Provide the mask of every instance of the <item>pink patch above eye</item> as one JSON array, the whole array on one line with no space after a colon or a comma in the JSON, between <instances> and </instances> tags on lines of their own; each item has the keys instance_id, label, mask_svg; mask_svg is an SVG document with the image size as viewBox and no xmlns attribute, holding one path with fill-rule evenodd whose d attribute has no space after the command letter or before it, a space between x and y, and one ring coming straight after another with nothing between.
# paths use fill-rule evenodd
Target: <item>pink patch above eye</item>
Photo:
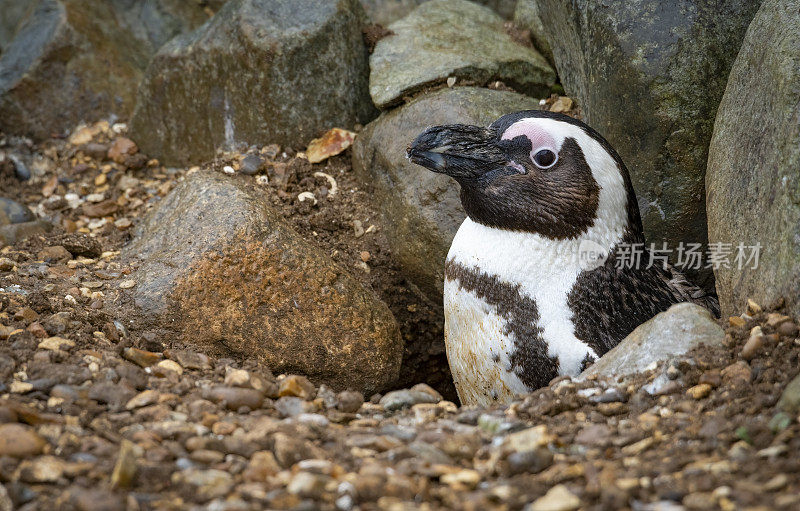
<instances>
[{"instance_id":1,"label":"pink patch above eye","mask_svg":"<svg viewBox=\"0 0 800 511\"><path fill-rule=\"evenodd\" d=\"M544 129L539 126L535 119L523 119L511 125L503 134L501 140L510 140L520 136L526 136L531 142L532 151L530 155L532 160L535 153L543 148L550 149L557 154L558 152L555 141Z\"/></svg>"}]
</instances>

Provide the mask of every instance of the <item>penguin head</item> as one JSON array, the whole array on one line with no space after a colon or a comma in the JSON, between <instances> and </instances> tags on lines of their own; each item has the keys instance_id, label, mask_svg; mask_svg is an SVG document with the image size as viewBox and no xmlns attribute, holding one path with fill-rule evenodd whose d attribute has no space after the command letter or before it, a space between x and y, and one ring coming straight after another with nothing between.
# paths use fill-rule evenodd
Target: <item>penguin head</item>
<instances>
[{"instance_id":1,"label":"penguin head","mask_svg":"<svg viewBox=\"0 0 800 511\"><path fill-rule=\"evenodd\" d=\"M475 222L500 229L532 232L554 240L579 238L591 231L625 233L632 241L643 241L640 215L627 169L618 154L602 136L584 123L564 115L545 111L532 110L505 115L486 127L463 125L434 126L427 129L408 147L407 155L411 161L435 172L451 176L460 184L462 203L468 216Z\"/></svg>"}]
</instances>

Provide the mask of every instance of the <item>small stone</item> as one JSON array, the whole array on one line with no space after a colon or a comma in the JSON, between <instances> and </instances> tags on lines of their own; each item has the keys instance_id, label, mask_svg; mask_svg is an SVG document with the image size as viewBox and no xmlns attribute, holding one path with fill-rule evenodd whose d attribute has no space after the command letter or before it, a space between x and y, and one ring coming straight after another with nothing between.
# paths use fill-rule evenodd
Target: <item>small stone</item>
<instances>
[{"instance_id":1,"label":"small stone","mask_svg":"<svg viewBox=\"0 0 800 511\"><path fill-rule=\"evenodd\" d=\"M525 507L525 511L572 511L578 509L581 505L580 499L572 493L563 485L560 484L553 487L543 496L539 498L532 503Z\"/></svg>"},{"instance_id":2,"label":"small stone","mask_svg":"<svg viewBox=\"0 0 800 511\"><path fill-rule=\"evenodd\" d=\"M25 394L34 390L33 384L29 382L14 380L9 384L8 388L9 392L16 394Z\"/></svg>"},{"instance_id":3,"label":"small stone","mask_svg":"<svg viewBox=\"0 0 800 511\"><path fill-rule=\"evenodd\" d=\"M52 351L67 350L71 349L75 346L75 342L71 340L64 338L55 336L57 337L49 337L42 340L38 345L38 349L43 349Z\"/></svg>"},{"instance_id":4,"label":"small stone","mask_svg":"<svg viewBox=\"0 0 800 511\"><path fill-rule=\"evenodd\" d=\"M336 397L338 410L345 413L356 413L361 407L364 402L364 397L360 392L347 390L339 393Z\"/></svg>"},{"instance_id":5,"label":"small stone","mask_svg":"<svg viewBox=\"0 0 800 511\"><path fill-rule=\"evenodd\" d=\"M332 480L329 476L314 474L307 472L299 472L292 477L287 486L287 491L292 494L298 495L305 498L314 499L319 499L323 494L327 485Z\"/></svg>"},{"instance_id":6,"label":"small stone","mask_svg":"<svg viewBox=\"0 0 800 511\"><path fill-rule=\"evenodd\" d=\"M362 222L359 220L353 220L353 226L354 234L355 238L359 238L365 234L365 233Z\"/></svg>"},{"instance_id":7,"label":"small stone","mask_svg":"<svg viewBox=\"0 0 800 511\"><path fill-rule=\"evenodd\" d=\"M562 113L567 112L572 109L573 104L573 100L570 98L565 96L561 96L551 105L550 110L551 112Z\"/></svg>"},{"instance_id":8,"label":"small stone","mask_svg":"<svg viewBox=\"0 0 800 511\"><path fill-rule=\"evenodd\" d=\"M777 327L783 323L791 320L791 316L784 315L777 313L770 313L767 317L767 325L774 328Z\"/></svg>"},{"instance_id":9,"label":"small stone","mask_svg":"<svg viewBox=\"0 0 800 511\"><path fill-rule=\"evenodd\" d=\"M733 387L749 384L752 378L752 371L747 363L743 361L739 361L724 368L721 373L723 385Z\"/></svg>"},{"instance_id":10,"label":"small stone","mask_svg":"<svg viewBox=\"0 0 800 511\"><path fill-rule=\"evenodd\" d=\"M241 407L245 406L253 410L260 408L264 401L264 397L261 392L253 389L223 386L216 386L207 391L206 398L213 402L220 404L224 404L229 410L237 410Z\"/></svg>"},{"instance_id":11,"label":"small stone","mask_svg":"<svg viewBox=\"0 0 800 511\"><path fill-rule=\"evenodd\" d=\"M456 489L473 489L477 486L481 479L480 475L477 471L470 469L464 469L456 472L445 474L440 477L440 481Z\"/></svg>"},{"instance_id":12,"label":"small stone","mask_svg":"<svg viewBox=\"0 0 800 511\"><path fill-rule=\"evenodd\" d=\"M324 134L321 138L315 139L310 142L306 152L309 163L318 163L342 152L346 149L351 146L355 138L356 134L353 132L339 128L333 128Z\"/></svg>"},{"instance_id":13,"label":"small stone","mask_svg":"<svg viewBox=\"0 0 800 511\"><path fill-rule=\"evenodd\" d=\"M20 479L29 483L55 483L64 475L64 462L59 458L52 456L43 456L36 459L23 461L19 468Z\"/></svg>"},{"instance_id":14,"label":"small stone","mask_svg":"<svg viewBox=\"0 0 800 511\"><path fill-rule=\"evenodd\" d=\"M754 301L751 299L747 299L747 311L748 315L753 316L758 314L762 312L762 307Z\"/></svg>"},{"instance_id":15,"label":"small stone","mask_svg":"<svg viewBox=\"0 0 800 511\"><path fill-rule=\"evenodd\" d=\"M65 247L59 245L57 246L47 247L38 252L37 259L48 263L65 261L71 259L72 255Z\"/></svg>"},{"instance_id":16,"label":"small stone","mask_svg":"<svg viewBox=\"0 0 800 511\"><path fill-rule=\"evenodd\" d=\"M70 136L68 140L70 144L76 146L80 146L85 145L92 141L94 134L92 128L87 126L85 126L73 132Z\"/></svg>"},{"instance_id":17,"label":"small stone","mask_svg":"<svg viewBox=\"0 0 800 511\"><path fill-rule=\"evenodd\" d=\"M124 280L119 284L119 288L122 289L129 289L133 288L136 284L135 280L129 279L128 280Z\"/></svg>"},{"instance_id":18,"label":"small stone","mask_svg":"<svg viewBox=\"0 0 800 511\"><path fill-rule=\"evenodd\" d=\"M437 403L442 400L442 396L426 384L418 384L410 389L406 389L389 392L380 399L379 403L385 410L390 411L408 408L416 404L423 403Z\"/></svg>"},{"instance_id":19,"label":"small stone","mask_svg":"<svg viewBox=\"0 0 800 511\"><path fill-rule=\"evenodd\" d=\"M4 257L0 257L0 271L9 271L13 269L15 267L16 263L12 260L8 258Z\"/></svg>"},{"instance_id":20,"label":"small stone","mask_svg":"<svg viewBox=\"0 0 800 511\"><path fill-rule=\"evenodd\" d=\"M231 175L235 174L235 170L232 166L228 165L227 165L223 167L223 173L228 174L226 175Z\"/></svg>"},{"instance_id":21,"label":"small stone","mask_svg":"<svg viewBox=\"0 0 800 511\"><path fill-rule=\"evenodd\" d=\"M612 402L610 403L601 403L597 405L597 411L606 416L611 416L620 415L628 412L629 408L625 403L617 402Z\"/></svg>"},{"instance_id":22,"label":"small stone","mask_svg":"<svg viewBox=\"0 0 800 511\"><path fill-rule=\"evenodd\" d=\"M226 385L238 387L249 387L250 381L250 376L249 372L241 369L235 369L230 367L226 367L226 373L224 381Z\"/></svg>"},{"instance_id":23,"label":"small stone","mask_svg":"<svg viewBox=\"0 0 800 511\"><path fill-rule=\"evenodd\" d=\"M211 359L204 354L197 352L186 350L165 350L164 355L168 358L174 360L186 369L195 370L207 370L212 368Z\"/></svg>"},{"instance_id":24,"label":"small stone","mask_svg":"<svg viewBox=\"0 0 800 511\"><path fill-rule=\"evenodd\" d=\"M306 377L297 375L289 375L280 382L278 393L280 397L287 396L294 396L306 400L310 400L314 398L316 394L316 390L314 386Z\"/></svg>"},{"instance_id":25,"label":"small stone","mask_svg":"<svg viewBox=\"0 0 800 511\"><path fill-rule=\"evenodd\" d=\"M276 474L281 470L272 452L268 451L258 451L252 455L248 464L243 473L243 477L246 481L257 482L265 482L267 478Z\"/></svg>"},{"instance_id":26,"label":"small stone","mask_svg":"<svg viewBox=\"0 0 800 511\"><path fill-rule=\"evenodd\" d=\"M768 492L777 491L783 489L789 483L789 479L787 475L783 473L774 476L763 485L763 490Z\"/></svg>"},{"instance_id":27,"label":"small stone","mask_svg":"<svg viewBox=\"0 0 800 511\"><path fill-rule=\"evenodd\" d=\"M114 221L114 226L121 230L125 230L129 228L133 225L133 222L129 219L125 217L123 217Z\"/></svg>"},{"instance_id":28,"label":"small stone","mask_svg":"<svg viewBox=\"0 0 800 511\"><path fill-rule=\"evenodd\" d=\"M258 173L264 163L264 159L259 156L255 154L249 154L243 158L240 163L240 173L247 175L254 175Z\"/></svg>"},{"instance_id":29,"label":"small stone","mask_svg":"<svg viewBox=\"0 0 800 511\"><path fill-rule=\"evenodd\" d=\"M552 453L547 448L538 448L532 450L516 452L509 454L506 461L507 461L511 475L516 475L522 473L537 473L551 466L554 458Z\"/></svg>"},{"instance_id":30,"label":"small stone","mask_svg":"<svg viewBox=\"0 0 800 511\"><path fill-rule=\"evenodd\" d=\"M125 406L126 409L131 410L157 403L161 394L154 390L146 390L141 392L129 400Z\"/></svg>"},{"instance_id":31,"label":"small stone","mask_svg":"<svg viewBox=\"0 0 800 511\"><path fill-rule=\"evenodd\" d=\"M787 321L780 324L777 329L778 334L784 337L798 337L798 326L792 321Z\"/></svg>"},{"instance_id":32,"label":"small stone","mask_svg":"<svg viewBox=\"0 0 800 511\"><path fill-rule=\"evenodd\" d=\"M362 261L362 262L366 262L370 260L371 256L371 254L367 251L361 251L360 253L360 257Z\"/></svg>"},{"instance_id":33,"label":"small stone","mask_svg":"<svg viewBox=\"0 0 800 511\"><path fill-rule=\"evenodd\" d=\"M743 328L746 324L746 320L743 318L739 316L733 316L729 317L729 325L734 327L737 328Z\"/></svg>"},{"instance_id":34,"label":"small stone","mask_svg":"<svg viewBox=\"0 0 800 511\"><path fill-rule=\"evenodd\" d=\"M108 152L108 158L119 164L124 164L129 156L136 154L139 151L137 146L131 139L124 137L119 137L114 140Z\"/></svg>"},{"instance_id":35,"label":"small stone","mask_svg":"<svg viewBox=\"0 0 800 511\"><path fill-rule=\"evenodd\" d=\"M550 442L554 441L554 437L549 433L545 425L540 425L509 434L504 438L503 443L504 448L510 451L517 452L531 451L541 447L546 447Z\"/></svg>"},{"instance_id":36,"label":"small stone","mask_svg":"<svg viewBox=\"0 0 800 511\"><path fill-rule=\"evenodd\" d=\"M176 362L172 360L162 360L156 364L156 374L163 374L164 371L170 371L175 373L178 375L183 375L183 368Z\"/></svg>"},{"instance_id":37,"label":"small stone","mask_svg":"<svg viewBox=\"0 0 800 511\"><path fill-rule=\"evenodd\" d=\"M107 181L107 175L102 173L100 174L99 174L95 177L94 182L95 186L99 187L105 185Z\"/></svg>"},{"instance_id":38,"label":"small stone","mask_svg":"<svg viewBox=\"0 0 800 511\"><path fill-rule=\"evenodd\" d=\"M203 470L192 468L172 473L172 482L176 484L186 484L194 487L197 497L204 501L223 496L229 493L232 488L234 483L232 475L225 471L215 469Z\"/></svg>"},{"instance_id":39,"label":"small stone","mask_svg":"<svg viewBox=\"0 0 800 511\"><path fill-rule=\"evenodd\" d=\"M223 436L232 434L236 430L238 426L232 422L224 421L218 421L212 425L211 429L213 434Z\"/></svg>"},{"instance_id":40,"label":"small stone","mask_svg":"<svg viewBox=\"0 0 800 511\"><path fill-rule=\"evenodd\" d=\"M0 456L8 456L18 458L24 458L35 455L41 454L48 443L30 427L22 424L11 423L9 424L0 424Z\"/></svg>"},{"instance_id":41,"label":"small stone","mask_svg":"<svg viewBox=\"0 0 800 511\"><path fill-rule=\"evenodd\" d=\"M742 359L749 361L756 357L756 356L765 343L765 338L761 331L761 327L755 327L754 330L758 328L757 332L753 332L741 350Z\"/></svg>"},{"instance_id":42,"label":"small stone","mask_svg":"<svg viewBox=\"0 0 800 511\"><path fill-rule=\"evenodd\" d=\"M162 358L162 354L147 351L136 348L124 348L122 357L144 368L149 367L159 362Z\"/></svg>"},{"instance_id":43,"label":"small stone","mask_svg":"<svg viewBox=\"0 0 800 511\"><path fill-rule=\"evenodd\" d=\"M777 404L780 409L789 414L795 415L800 412L800 375L798 375L787 384Z\"/></svg>"},{"instance_id":44,"label":"small stone","mask_svg":"<svg viewBox=\"0 0 800 511\"><path fill-rule=\"evenodd\" d=\"M710 394L712 390L712 386L705 383L703 383L692 387L687 390L687 394L694 399L697 400L705 398Z\"/></svg>"},{"instance_id":45,"label":"small stone","mask_svg":"<svg viewBox=\"0 0 800 511\"><path fill-rule=\"evenodd\" d=\"M13 423L17 422L18 416L14 409L8 406L0 406L0 424Z\"/></svg>"},{"instance_id":46,"label":"small stone","mask_svg":"<svg viewBox=\"0 0 800 511\"><path fill-rule=\"evenodd\" d=\"M294 417L304 413L311 412L313 409L310 402L294 396L285 396L278 399L275 403L275 408L282 417Z\"/></svg>"},{"instance_id":47,"label":"small stone","mask_svg":"<svg viewBox=\"0 0 800 511\"><path fill-rule=\"evenodd\" d=\"M123 439L120 445L119 453L111 477L111 482L114 487L123 488L129 487L132 483L138 469L138 459L139 455L137 446L130 441Z\"/></svg>"},{"instance_id":48,"label":"small stone","mask_svg":"<svg viewBox=\"0 0 800 511\"><path fill-rule=\"evenodd\" d=\"M48 337L48 333L42 325L42 324L38 322L34 322L29 326L27 330L31 333L38 338L44 338Z\"/></svg>"}]
</instances>

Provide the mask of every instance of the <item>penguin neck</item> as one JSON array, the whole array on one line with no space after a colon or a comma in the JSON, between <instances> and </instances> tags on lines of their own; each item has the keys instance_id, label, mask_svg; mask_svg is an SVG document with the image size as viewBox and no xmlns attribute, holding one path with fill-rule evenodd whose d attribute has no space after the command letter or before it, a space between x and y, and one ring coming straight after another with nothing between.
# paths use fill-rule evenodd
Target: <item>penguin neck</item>
<instances>
[{"instance_id":1,"label":"penguin neck","mask_svg":"<svg viewBox=\"0 0 800 511\"><path fill-rule=\"evenodd\" d=\"M613 228L597 222L581 236L567 239L553 239L534 232L508 230L484 225L468 218L463 222L454 239L448 254L448 261L453 260L469 267L475 267L486 273L495 275L509 282L520 282L531 279L552 277L560 279L578 275L582 272L596 268L586 257L587 251L591 251L600 259L608 258L617 245L630 237L629 232L623 224Z\"/></svg>"}]
</instances>

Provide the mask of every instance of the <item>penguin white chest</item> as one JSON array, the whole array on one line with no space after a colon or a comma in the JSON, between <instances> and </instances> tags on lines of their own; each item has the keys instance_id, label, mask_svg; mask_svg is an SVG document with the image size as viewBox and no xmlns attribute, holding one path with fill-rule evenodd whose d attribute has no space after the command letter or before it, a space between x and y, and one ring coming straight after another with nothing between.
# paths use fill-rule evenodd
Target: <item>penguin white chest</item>
<instances>
[{"instance_id":1,"label":"penguin white chest","mask_svg":"<svg viewBox=\"0 0 800 511\"><path fill-rule=\"evenodd\" d=\"M467 219L460 228L452 244L446 264L444 292L445 336L448 359L458 393L463 404L488 405L512 400L515 396L545 385L558 374L577 375L587 360L597 358L597 354L584 342L574 337L573 313L568 304L568 295L580 271L576 243L569 241L555 242L535 234L506 231L487 227Z\"/></svg>"}]
</instances>

